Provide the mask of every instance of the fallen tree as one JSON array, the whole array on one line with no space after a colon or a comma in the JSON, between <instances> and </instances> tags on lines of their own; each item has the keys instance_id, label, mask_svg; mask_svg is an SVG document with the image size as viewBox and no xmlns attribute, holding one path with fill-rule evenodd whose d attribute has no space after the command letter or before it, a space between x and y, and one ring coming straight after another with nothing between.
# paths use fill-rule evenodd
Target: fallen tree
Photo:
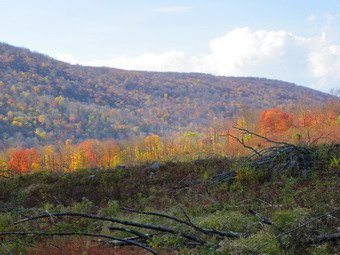
<instances>
[{"instance_id":1,"label":"fallen tree","mask_svg":"<svg viewBox=\"0 0 340 255\"><path fill-rule=\"evenodd\" d=\"M259 149L246 144L243 138L239 138L231 134L227 134L253 153L247 158L246 162L250 164L251 167L260 169L269 172L274 175L287 174L294 176L301 176L310 174L311 169L314 165L314 161L313 159L317 152L313 151L308 144L302 144L296 145L280 141L275 141L254 132L238 127L233 127L239 131L241 135L250 135L273 145L262 149Z\"/></svg>"}]
</instances>

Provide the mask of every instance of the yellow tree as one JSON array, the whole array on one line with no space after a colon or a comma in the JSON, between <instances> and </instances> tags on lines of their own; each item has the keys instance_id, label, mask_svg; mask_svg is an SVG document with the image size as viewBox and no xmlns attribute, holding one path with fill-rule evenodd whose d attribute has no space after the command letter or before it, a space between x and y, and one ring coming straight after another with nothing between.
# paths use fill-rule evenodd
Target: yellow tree
<instances>
[{"instance_id":1,"label":"yellow tree","mask_svg":"<svg viewBox=\"0 0 340 255\"><path fill-rule=\"evenodd\" d=\"M41 152L41 160L42 168L45 169L52 171L60 171L62 170L61 163L60 161L54 145L47 145L40 150Z\"/></svg>"},{"instance_id":2,"label":"yellow tree","mask_svg":"<svg viewBox=\"0 0 340 255\"><path fill-rule=\"evenodd\" d=\"M159 136L157 135L149 135L151 136L147 136L144 141L144 145L147 153L146 154L146 159L150 160L157 159L161 158L163 146L163 144L161 141Z\"/></svg>"}]
</instances>

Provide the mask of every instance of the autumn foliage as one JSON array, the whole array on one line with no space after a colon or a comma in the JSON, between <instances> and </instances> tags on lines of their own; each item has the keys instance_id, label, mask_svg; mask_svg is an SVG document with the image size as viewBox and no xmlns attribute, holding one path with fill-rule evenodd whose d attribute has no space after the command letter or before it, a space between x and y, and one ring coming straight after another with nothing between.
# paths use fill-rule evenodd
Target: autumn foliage
<instances>
[{"instance_id":1,"label":"autumn foliage","mask_svg":"<svg viewBox=\"0 0 340 255\"><path fill-rule=\"evenodd\" d=\"M41 168L39 164L40 160L40 155L35 148L31 148L29 149L25 149L16 151L12 153L11 152L9 163L8 161L7 169L14 172L15 173L28 173L33 170L36 170Z\"/></svg>"},{"instance_id":2,"label":"autumn foliage","mask_svg":"<svg viewBox=\"0 0 340 255\"><path fill-rule=\"evenodd\" d=\"M294 125L294 118L293 114L287 113L280 109L276 108L272 109L266 110L260 113L259 118L259 126L262 131L267 132L277 132L284 131L288 129Z\"/></svg>"},{"instance_id":3,"label":"autumn foliage","mask_svg":"<svg viewBox=\"0 0 340 255\"><path fill-rule=\"evenodd\" d=\"M26 148L18 150L8 149L9 153L6 160L6 151L0 159L0 170L7 170L13 174L27 173L37 170L48 170L56 172L67 172L85 168L96 169L110 169L119 165L137 161L170 160L177 157L186 158L195 158L201 155L234 155L246 153L246 149L240 145L235 136L239 138L253 146L258 146L256 139L250 136L243 136L237 130L232 128L234 125L273 137L275 139L295 142L304 139L313 139L309 136L313 133L315 137L330 136L335 141L339 140L339 118L335 111L329 110L310 110L293 114L277 108L272 108L258 113L258 117L244 115L239 117L233 122L223 124L219 126L202 129L202 132L193 132L187 131L174 136L162 137L154 134L141 138L136 138L132 141L124 141L88 139L80 143L73 144L71 139L62 144L56 145L51 144L37 148ZM302 134L308 134L308 137L302 138Z\"/></svg>"}]
</instances>

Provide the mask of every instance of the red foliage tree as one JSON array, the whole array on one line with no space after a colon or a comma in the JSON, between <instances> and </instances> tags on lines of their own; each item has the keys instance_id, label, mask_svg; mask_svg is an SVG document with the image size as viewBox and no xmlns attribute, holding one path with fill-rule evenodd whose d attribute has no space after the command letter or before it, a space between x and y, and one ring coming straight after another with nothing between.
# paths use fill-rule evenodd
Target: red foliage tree
<instances>
[{"instance_id":1,"label":"red foliage tree","mask_svg":"<svg viewBox=\"0 0 340 255\"><path fill-rule=\"evenodd\" d=\"M99 141L98 141L94 139L90 139L86 140L76 146L80 151L86 163L85 162L85 167L99 167L99 160L100 162L99 153Z\"/></svg>"},{"instance_id":2,"label":"red foliage tree","mask_svg":"<svg viewBox=\"0 0 340 255\"><path fill-rule=\"evenodd\" d=\"M31 148L29 149L25 149L16 151L12 153L11 153L7 168L10 171L14 173L27 173L31 171L39 168L40 155L36 150L35 148Z\"/></svg>"},{"instance_id":3,"label":"red foliage tree","mask_svg":"<svg viewBox=\"0 0 340 255\"><path fill-rule=\"evenodd\" d=\"M288 129L293 126L294 121L294 117L291 113L287 113L282 110L277 108L267 110L263 111L260 113L258 123L261 130L267 132L277 132L284 131Z\"/></svg>"}]
</instances>

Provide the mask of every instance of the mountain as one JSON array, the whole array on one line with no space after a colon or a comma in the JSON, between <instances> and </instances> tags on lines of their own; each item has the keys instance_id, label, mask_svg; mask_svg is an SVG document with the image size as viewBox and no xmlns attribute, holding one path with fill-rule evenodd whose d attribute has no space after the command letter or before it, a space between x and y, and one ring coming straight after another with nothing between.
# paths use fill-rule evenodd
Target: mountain
<instances>
[{"instance_id":1,"label":"mountain","mask_svg":"<svg viewBox=\"0 0 340 255\"><path fill-rule=\"evenodd\" d=\"M3 146L11 146L16 143L20 142L27 146L71 139L75 141L91 138L104 139L111 138L118 139L130 136L153 133L163 135L169 132L185 130L196 130L209 125L214 119L222 120L230 117L242 108L261 109L275 107L287 107L307 100L311 104L325 102L330 95L315 90L282 81L247 77L242 78L232 77L224 77L198 73L152 72L128 71L112 68L72 65L58 61L47 56L0 42L0 141Z\"/></svg>"}]
</instances>

